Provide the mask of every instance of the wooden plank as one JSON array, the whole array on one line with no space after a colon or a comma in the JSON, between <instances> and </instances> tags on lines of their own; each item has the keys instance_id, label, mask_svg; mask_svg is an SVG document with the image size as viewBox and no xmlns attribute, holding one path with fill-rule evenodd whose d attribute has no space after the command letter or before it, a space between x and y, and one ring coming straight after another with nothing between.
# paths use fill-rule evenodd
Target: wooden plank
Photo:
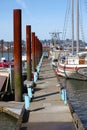
<instances>
[{"instance_id":1,"label":"wooden plank","mask_svg":"<svg viewBox=\"0 0 87 130\"><path fill-rule=\"evenodd\" d=\"M1 92L4 86L4 84L6 80L7 76L0 76L0 90Z\"/></svg>"}]
</instances>

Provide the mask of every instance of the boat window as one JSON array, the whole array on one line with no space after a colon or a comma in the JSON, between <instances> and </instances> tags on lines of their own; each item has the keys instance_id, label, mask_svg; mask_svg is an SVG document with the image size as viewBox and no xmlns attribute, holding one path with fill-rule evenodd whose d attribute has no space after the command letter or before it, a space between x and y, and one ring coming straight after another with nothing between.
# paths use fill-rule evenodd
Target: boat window
<instances>
[{"instance_id":1,"label":"boat window","mask_svg":"<svg viewBox=\"0 0 87 130\"><path fill-rule=\"evenodd\" d=\"M62 56L62 60L65 60L67 58L64 56Z\"/></svg>"}]
</instances>

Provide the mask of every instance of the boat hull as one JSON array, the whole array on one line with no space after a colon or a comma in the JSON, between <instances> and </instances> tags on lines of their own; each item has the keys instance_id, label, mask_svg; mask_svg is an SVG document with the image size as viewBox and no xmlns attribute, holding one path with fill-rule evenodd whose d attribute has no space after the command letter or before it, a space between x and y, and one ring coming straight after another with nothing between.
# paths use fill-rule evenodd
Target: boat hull
<instances>
[{"instance_id":1,"label":"boat hull","mask_svg":"<svg viewBox=\"0 0 87 130\"><path fill-rule=\"evenodd\" d=\"M87 65L81 66L83 65L67 65L63 64L65 65L60 64L59 66L58 64L58 68L57 71L56 71L59 76L62 76L66 78L76 79L81 80L87 80Z\"/></svg>"}]
</instances>

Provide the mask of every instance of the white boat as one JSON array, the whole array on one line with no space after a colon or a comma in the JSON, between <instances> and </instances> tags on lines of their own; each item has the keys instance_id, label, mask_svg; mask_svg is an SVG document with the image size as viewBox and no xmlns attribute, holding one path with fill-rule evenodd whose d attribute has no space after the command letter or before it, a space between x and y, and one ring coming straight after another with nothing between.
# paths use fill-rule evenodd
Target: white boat
<instances>
[{"instance_id":1,"label":"white boat","mask_svg":"<svg viewBox=\"0 0 87 130\"><path fill-rule=\"evenodd\" d=\"M87 80L87 52L82 52L80 53L76 54L78 55L71 55L64 57L63 56L59 62L58 67L56 71L56 73L60 76L62 76L66 78L69 78L83 80Z\"/></svg>"},{"instance_id":2,"label":"white boat","mask_svg":"<svg viewBox=\"0 0 87 130\"><path fill-rule=\"evenodd\" d=\"M64 55L68 55L70 52L70 50L65 50L61 45L61 47L57 44L58 45L51 46L50 49L49 54L49 58L51 61L52 66L56 67L57 69L59 57Z\"/></svg>"},{"instance_id":3,"label":"white boat","mask_svg":"<svg viewBox=\"0 0 87 130\"><path fill-rule=\"evenodd\" d=\"M73 54L74 50L73 52L74 48L73 49L74 41L74 26L73 22L74 24L73 20L75 19L73 19L74 15L73 14L75 12L72 12L72 54L71 56L70 54L64 57L60 58L60 60L58 62L58 66L56 71L58 75L63 76L66 78L69 78L81 80L87 80L87 51L83 52L79 52L79 0L76 0L77 6L76 5L77 9L77 25L76 23L77 27L77 31L76 29L77 35L77 52L76 52L77 54L75 55ZM74 3L73 3L74 1L72 0L72 11L74 11L73 7Z\"/></svg>"}]
</instances>

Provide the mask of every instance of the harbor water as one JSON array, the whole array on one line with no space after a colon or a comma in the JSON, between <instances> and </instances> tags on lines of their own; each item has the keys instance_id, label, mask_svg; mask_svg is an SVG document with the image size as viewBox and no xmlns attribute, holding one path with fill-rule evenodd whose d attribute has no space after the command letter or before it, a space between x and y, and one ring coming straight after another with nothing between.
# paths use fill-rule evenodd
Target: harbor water
<instances>
[{"instance_id":1,"label":"harbor water","mask_svg":"<svg viewBox=\"0 0 87 130\"><path fill-rule=\"evenodd\" d=\"M16 125L17 121L17 119L13 118L14 117L7 115L9 114L4 113L0 113L0 130L15 130Z\"/></svg>"},{"instance_id":2,"label":"harbor water","mask_svg":"<svg viewBox=\"0 0 87 130\"><path fill-rule=\"evenodd\" d=\"M3 53L3 57L5 57L7 61L11 61L13 58L13 53L9 52L9 53L4 52L6 53ZM2 53L0 53L0 61L2 57Z\"/></svg>"},{"instance_id":3,"label":"harbor water","mask_svg":"<svg viewBox=\"0 0 87 130\"><path fill-rule=\"evenodd\" d=\"M86 130L87 130L87 81L81 81L77 80L67 79L60 77L58 77L60 81L62 84L62 86L66 88L68 97L69 97L70 102L73 107L75 111L78 115L82 122ZM5 54L4 52L3 57L7 58L5 59L8 60L8 58L10 62L11 61L13 57L13 54L11 53L9 53L9 56L6 52ZM7 122L7 115L4 115L4 116L0 113L1 118L3 117L3 123L5 119ZM1 56L2 56L0 53L0 58L1 60ZM2 124L3 124L1 121L0 127L1 125ZM15 124L15 121L12 122ZM7 123L9 124L8 121ZM8 129L10 130L10 128Z\"/></svg>"},{"instance_id":4,"label":"harbor water","mask_svg":"<svg viewBox=\"0 0 87 130\"><path fill-rule=\"evenodd\" d=\"M67 91L67 95L69 98L69 100L73 108L81 120L82 123L85 129L87 130L87 81L83 81L75 80L71 79L59 78L62 84L62 86L64 86L65 87Z\"/></svg>"}]
</instances>

